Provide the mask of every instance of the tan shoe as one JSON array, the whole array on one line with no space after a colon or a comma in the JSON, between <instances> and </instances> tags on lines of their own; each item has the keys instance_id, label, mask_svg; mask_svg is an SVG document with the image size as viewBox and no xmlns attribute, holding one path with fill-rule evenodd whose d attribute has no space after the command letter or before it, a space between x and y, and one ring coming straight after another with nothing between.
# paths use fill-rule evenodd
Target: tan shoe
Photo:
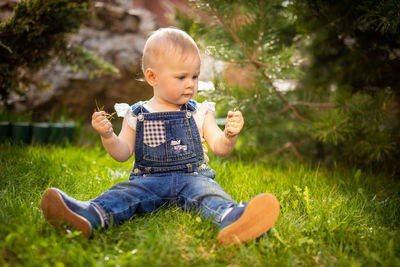
<instances>
[{"instance_id":1,"label":"tan shoe","mask_svg":"<svg viewBox=\"0 0 400 267\"><path fill-rule=\"evenodd\" d=\"M260 194L250 200L251 201L243 206L233 208L222 220L220 228L221 229L218 235L218 242L224 246L236 244L247 242L257 238L269 230L274 225L278 218L280 211L280 206L279 202L275 196L269 193L267 194Z\"/></svg>"},{"instance_id":2,"label":"tan shoe","mask_svg":"<svg viewBox=\"0 0 400 267\"><path fill-rule=\"evenodd\" d=\"M100 217L94 207L88 202L80 201L70 197L60 190L56 188L48 188L43 194L41 202L41 205L44 216L52 225L57 226L63 222L81 231L86 237L90 237L92 235L92 231L102 227L102 222Z\"/></svg>"}]
</instances>

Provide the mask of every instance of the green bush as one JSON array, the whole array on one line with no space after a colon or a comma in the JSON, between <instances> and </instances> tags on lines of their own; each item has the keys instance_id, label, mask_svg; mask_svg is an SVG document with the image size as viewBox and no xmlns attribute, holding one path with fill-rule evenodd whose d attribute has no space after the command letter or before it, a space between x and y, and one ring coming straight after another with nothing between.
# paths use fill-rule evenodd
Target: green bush
<instances>
[{"instance_id":1,"label":"green bush","mask_svg":"<svg viewBox=\"0 0 400 267\"><path fill-rule=\"evenodd\" d=\"M30 86L35 86L39 88L47 88L50 86L44 83L40 84L31 79L31 75L38 70L44 67L54 58L58 58L63 64L71 66L73 70L83 69L88 71L93 74L112 73L118 73L118 69L104 61L82 47L71 46L68 42L69 34L77 31L81 26L83 21L89 19L91 14L88 0L26 0L18 3L14 10L13 16L6 21L0 24L0 101L7 109L11 109L8 99L11 91L23 94L28 90Z\"/></svg>"},{"instance_id":2,"label":"green bush","mask_svg":"<svg viewBox=\"0 0 400 267\"><path fill-rule=\"evenodd\" d=\"M399 135L400 125L398 120L400 53L399 30L400 15L397 1L363 1L359 2L337 1L280 0L270 1L237 1L199 0L192 3L206 13L198 12L199 17L192 19L180 13L176 15L177 24L194 36L205 52L216 58L236 67L236 73L250 79L247 85L235 86L223 75L215 79L216 90L206 96L215 100L224 106L218 111L225 111L238 107L244 114L246 121L243 136L245 140L240 150L255 159L265 159L284 152L288 155L329 163L341 161L351 164L385 166L396 169L400 148ZM281 80L297 81L294 90L283 90L275 83Z\"/></svg>"}]
</instances>

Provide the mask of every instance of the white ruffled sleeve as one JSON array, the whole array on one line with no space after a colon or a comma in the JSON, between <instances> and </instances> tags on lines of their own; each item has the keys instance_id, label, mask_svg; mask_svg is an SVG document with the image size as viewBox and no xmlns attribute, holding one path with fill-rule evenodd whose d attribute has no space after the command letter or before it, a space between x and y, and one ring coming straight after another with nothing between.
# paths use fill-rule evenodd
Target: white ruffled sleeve
<instances>
[{"instance_id":1,"label":"white ruffled sleeve","mask_svg":"<svg viewBox=\"0 0 400 267\"><path fill-rule=\"evenodd\" d=\"M208 111L215 113L215 102L211 102L205 101L199 104L198 104L197 108L193 115L197 125L200 132L200 135L203 136L202 133L202 126L204 122L205 116Z\"/></svg>"},{"instance_id":2,"label":"white ruffled sleeve","mask_svg":"<svg viewBox=\"0 0 400 267\"><path fill-rule=\"evenodd\" d=\"M133 113L130 105L126 103L117 103L114 105L114 109L116 110L118 117L124 117L129 126L134 130L136 130L137 119L135 115Z\"/></svg>"},{"instance_id":3,"label":"white ruffled sleeve","mask_svg":"<svg viewBox=\"0 0 400 267\"><path fill-rule=\"evenodd\" d=\"M209 159L207 155L208 150L205 144L204 145L205 140L203 136L203 131L202 127L204 122L205 117L208 111L215 113L215 102L211 102L205 101L197 105L196 111L193 114L199 133L201 137L202 146L204 159L205 159L205 162L209 162Z\"/></svg>"}]
</instances>

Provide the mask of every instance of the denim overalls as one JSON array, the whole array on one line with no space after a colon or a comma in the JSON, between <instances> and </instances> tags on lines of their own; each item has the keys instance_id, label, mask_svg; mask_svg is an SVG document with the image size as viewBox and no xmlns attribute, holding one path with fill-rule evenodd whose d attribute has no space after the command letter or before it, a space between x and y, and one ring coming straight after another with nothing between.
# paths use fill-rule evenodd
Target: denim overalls
<instances>
[{"instance_id":1,"label":"denim overalls","mask_svg":"<svg viewBox=\"0 0 400 267\"><path fill-rule=\"evenodd\" d=\"M197 102L191 100L181 107L181 111L149 113L143 106L144 102L138 102L132 106L133 113L137 116L137 120L134 167L128 181L116 184L91 202L97 206L100 205L107 220L112 217L112 221L116 225L131 218L137 213L143 213L152 212L169 203L174 202L185 210L199 212L203 218L211 218L218 225L224 210L238 205L214 180L215 173L204 160L203 151L200 136L192 113L196 108Z\"/></svg>"}]
</instances>

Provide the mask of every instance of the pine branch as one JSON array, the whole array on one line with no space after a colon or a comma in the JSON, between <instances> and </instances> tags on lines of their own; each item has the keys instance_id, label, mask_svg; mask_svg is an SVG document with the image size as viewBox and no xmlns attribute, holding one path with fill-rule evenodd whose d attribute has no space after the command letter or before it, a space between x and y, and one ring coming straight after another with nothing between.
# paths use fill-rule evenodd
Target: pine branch
<instances>
[{"instance_id":1,"label":"pine branch","mask_svg":"<svg viewBox=\"0 0 400 267\"><path fill-rule=\"evenodd\" d=\"M291 105L302 105L312 107L323 109L326 109L334 107L334 104L330 103L315 103L299 101L295 101L297 102L291 102Z\"/></svg>"},{"instance_id":2,"label":"pine branch","mask_svg":"<svg viewBox=\"0 0 400 267\"><path fill-rule=\"evenodd\" d=\"M354 108L347 106L344 107L344 110L349 110L350 112L365 115L369 115L377 113L382 112L387 115L395 115L400 113L400 111L398 110L388 110L386 107L386 103L384 103L381 108L378 108L370 110L358 110Z\"/></svg>"},{"instance_id":3,"label":"pine branch","mask_svg":"<svg viewBox=\"0 0 400 267\"><path fill-rule=\"evenodd\" d=\"M252 59L253 60L257 58L258 51L261 45L262 36L264 28L264 1L262 0L259 1L260 5L260 13L259 18L260 22L259 27L257 39L257 44L254 50L253 56Z\"/></svg>"},{"instance_id":4,"label":"pine branch","mask_svg":"<svg viewBox=\"0 0 400 267\"><path fill-rule=\"evenodd\" d=\"M302 157L296 148L296 146L292 145L291 148L296 156L301 160L304 159Z\"/></svg>"},{"instance_id":5,"label":"pine branch","mask_svg":"<svg viewBox=\"0 0 400 267\"><path fill-rule=\"evenodd\" d=\"M214 6L212 4L210 1L206 0L207 4L210 6L212 13L216 16L218 20L227 30L234 40L241 48L249 59L252 59L252 55L249 50L248 50L244 44L233 30L225 21L221 16Z\"/></svg>"},{"instance_id":6,"label":"pine branch","mask_svg":"<svg viewBox=\"0 0 400 267\"><path fill-rule=\"evenodd\" d=\"M310 142L313 139L311 138L307 138L299 142L295 143L290 142L270 153L266 155L265 155L259 159L261 161L267 159L276 155L286 150L291 149L292 149L296 156L300 158L298 159L302 159L301 155L299 153L296 148L297 147L306 143ZM253 162L254 164L254 161Z\"/></svg>"},{"instance_id":7,"label":"pine branch","mask_svg":"<svg viewBox=\"0 0 400 267\"><path fill-rule=\"evenodd\" d=\"M306 32L305 35L310 36L327 28L332 27L339 23L340 22L345 18L348 16L349 16L355 5L353 4L343 16L341 16L326 24L321 26L318 28L312 31Z\"/></svg>"},{"instance_id":8,"label":"pine branch","mask_svg":"<svg viewBox=\"0 0 400 267\"><path fill-rule=\"evenodd\" d=\"M228 59L216 56L217 55L213 55L213 57L217 60L235 64L241 64L245 63L247 64L251 64L255 66L257 65L261 66L265 68L274 68L278 65L273 65L267 64L256 59L244 59L238 60ZM291 66L290 64L283 64L285 65L280 65L281 68L283 68Z\"/></svg>"},{"instance_id":9,"label":"pine branch","mask_svg":"<svg viewBox=\"0 0 400 267\"><path fill-rule=\"evenodd\" d=\"M227 60L223 58L220 58L216 57L217 60L225 61L226 62L236 64L241 64L243 63L250 64L254 65L254 63L263 67L268 68L273 68L277 66L275 65L271 65L261 62L256 59L252 59L234 60ZM289 65L284 65L281 67L286 67Z\"/></svg>"},{"instance_id":10,"label":"pine branch","mask_svg":"<svg viewBox=\"0 0 400 267\"><path fill-rule=\"evenodd\" d=\"M290 106L298 105L302 105L316 108L323 109L328 109L334 107L334 105L330 103L317 103L303 102L299 101L297 102L291 102L290 105L286 105L284 108L278 111L272 112L265 115L268 116L274 116L282 113L290 109Z\"/></svg>"},{"instance_id":11,"label":"pine branch","mask_svg":"<svg viewBox=\"0 0 400 267\"><path fill-rule=\"evenodd\" d=\"M299 114L297 110L293 107L293 105L289 103L289 102L278 89L274 86L272 87L274 91L281 100L292 112L298 119L304 122L310 122L310 121ZM269 76L268 78L267 76L264 71L262 72L264 77L269 80Z\"/></svg>"},{"instance_id":12,"label":"pine branch","mask_svg":"<svg viewBox=\"0 0 400 267\"><path fill-rule=\"evenodd\" d=\"M213 13L217 18L218 20L222 25L229 33L237 44L238 44L249 59L252 64L259 70L261 71L264 77L268 80L270 80L265 73L261 68L264 64L258 61L257 59L253 58L253 54L251 53L233 30L225 21L210 1L206 0L207 3ZM284 96L281 92L274 87L273 86L273 90L285 105L288 106L292 113L300 120L304 122L310 122L310 121L299 114L298 112L289 102Z\"/></svg>"},{"instance_id":13,"label":"pine branch","mask_svg":"<svg viewBox=\"0 0 400 267\"><path fill-rule=\"evenodd\" d=\"M238 64L243 63L252 64L256 66L257 65L266 68L274 68L278 65L273 65L267 64L258 60L254 58L254 59L233 60L227 60L223 58L217 58L219 57L215 58L222 61L225 61L231 63ZM280 65L281 68L283 68L291 66L290 64L283 64L285 65Z\"/></svg>"},{"instance_id":14,"label":"pine branch","mask_svg":"<svg viewBox=\"0 0 400 267\"><path fill-rule=\"evenodd\" d=\"M267 116L274 116L282 113L288 110L289 110L289 106L286 105L284 108L278 111L272 112L265 115Z\"/></svg>"},{"instance_id":15,"label":"pine branch","mask_svg":"<svg viewBox=\"0 0 400 267\"><path fill-rule=\"evenodd\" d=\"M239 98L229 93L228 91L219 89L217 86L215 89L215 91L217 91L221 93L226 96L230 97L235 98L235 100L239 103L243 105L245 105L245 102Z\"/></svg>"}]
</instances>

